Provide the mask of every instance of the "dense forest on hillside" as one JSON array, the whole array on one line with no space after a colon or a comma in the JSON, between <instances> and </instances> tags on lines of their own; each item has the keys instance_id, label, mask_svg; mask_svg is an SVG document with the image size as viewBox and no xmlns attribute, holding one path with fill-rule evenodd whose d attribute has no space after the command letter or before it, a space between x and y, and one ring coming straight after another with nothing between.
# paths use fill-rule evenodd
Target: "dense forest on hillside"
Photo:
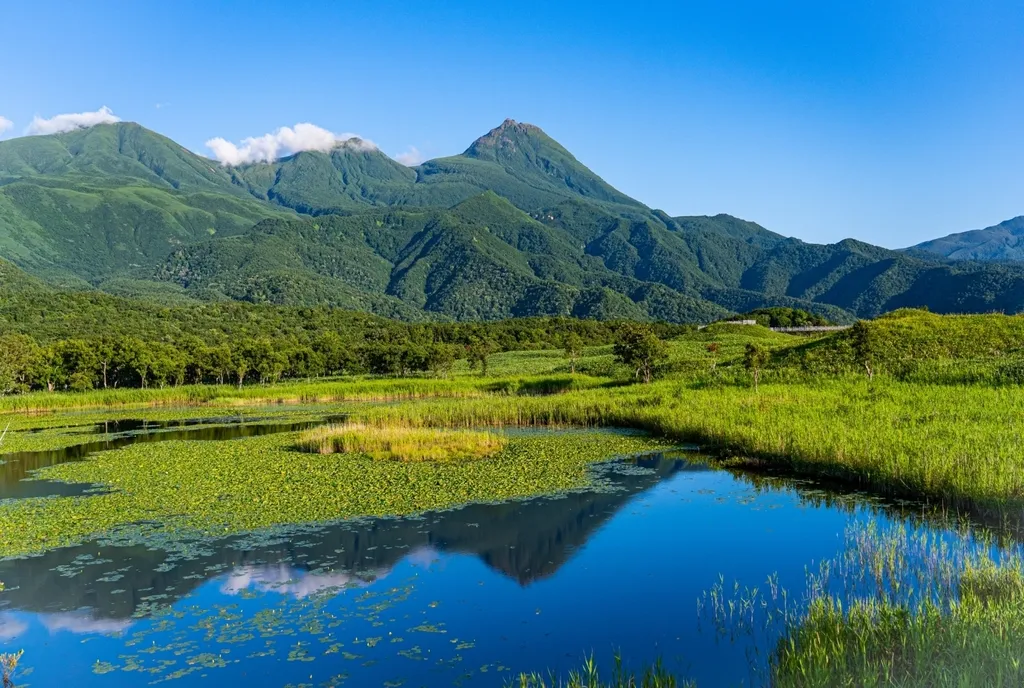
<instances>
[{"instance_id":1,"label":"dense forest on hillside","mask_svg":"<svg viewBox=\"0 0 1024 688\"><path fill-rule=\"evenodd\" d=\"M483 368L490 353L504 351L562 347L569 336L592 345L610 343L623 321L556 318L526 318L489 322L405 322L338 308L258 305L234 301L188 302L168 306L91 291L78 292L54 289L0 261L0 394L39 389L83 389L213 382L237 384L354 373L399 374L428 371L443 375L457 359L468 359ZM651 330L666 338L687 330L687 326L654 323Z\"/></svg>"},{"instance_id":2,"label":"dense forest on hillside","mask_svg":"<svg viewBox=\"0 0 1024 688\"><path fill-rule=\"evenodd\" d=\"M509 120L474 142L464 153L406 168L363 141L349 140L327 152L307 151L270 163L225 166L192 153L168 139L132 123L100 125L57 135L27 137L0 142L0 256L51 284L79 290L91 289L168 305L230 300L287 306L334 306L412 321L443 319L468 321L543 316L706 323L735 313L774 307L798 308L842 324L902 307L926 306L937 312L1016 312L1024 308L1024 269L1017 265L951 261L925 251L897 252L850 240L831 245L806 244L731 216L670 217L616 191L538 127Z\"/></svg>"}]
</instances>

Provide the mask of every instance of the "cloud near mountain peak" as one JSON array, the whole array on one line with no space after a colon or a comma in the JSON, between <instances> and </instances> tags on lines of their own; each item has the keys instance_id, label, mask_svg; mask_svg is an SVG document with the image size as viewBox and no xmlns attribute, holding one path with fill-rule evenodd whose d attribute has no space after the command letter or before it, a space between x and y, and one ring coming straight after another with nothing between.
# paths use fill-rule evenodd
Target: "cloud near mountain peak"
<instances>
[{"instance_id":1,"label":"cloud near mountain peak","mask_svg":"<svg viewBox=\"0 0 1024 688\"><path fill-rule=\"evenodd\" d=\"M310 123L300 123L292 127L284 126L271 133L256 137L249 137L236 144L219 137L208 140L205 145L212 151L214 159L226 166L234 166L259 162L270 162L303 151L316 151L327 152L340 145L345 144L355 145L363 150L377 150L375 144L352 133L337 134Z\"/></svg>"},{"instance_id":2,"label":"cloud near mountain peak","mask_svg":"<svg viewBox=\"0 0 1024 688\"><path fill-rule=\"evenodd\" d=\"M99 110L92 112L72 113L62 114L49 118L42 118L36 115L24 133L28 135L46 135L62 133L87 128L101 124L121 122L121 118L115 115L109 107L103 106Z\"/></svg>"},{"instance_id":3,"label":"cloud near mountain peak","mask_svg":"<svg viewBox=\"0 0 1024 688\"><path fill-rule=\"evenodd\" d=\"M407 151L394 156L395 161L407 166L415 166L421 164L425 159L424 155L414 146L410 146Z\"/></svg>"}]
</instances>

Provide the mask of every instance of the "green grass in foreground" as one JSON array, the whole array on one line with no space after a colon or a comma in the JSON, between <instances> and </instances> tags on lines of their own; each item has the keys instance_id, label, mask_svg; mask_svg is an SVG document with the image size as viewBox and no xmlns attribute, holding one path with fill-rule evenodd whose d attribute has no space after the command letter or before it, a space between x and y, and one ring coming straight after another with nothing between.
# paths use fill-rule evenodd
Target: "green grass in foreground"
<instances>
[{"instance_id":1,"label":"green grass in foreground","mask_svg":"<svg viewBox=\"0 0 1024 688\"><path fill-rule=\"evenodd\" d=\"M1019 548L995 552L990 536L964 527L953 540L941 531L909 529L903 524L882 525L872 519L851 524L844 534L844 546L839 555L806 572L806 591L792 594L778 586L778 576L769 576L766 586L739 588L717 583L698 601L698 617L710 620L720 638L741 638L750 643L751 657L765 657L767 662L759 671L761 683L779 688L883 687L926 688L1024 685L1024 571ZM617 658L611 682L601 681L593 657L565 680L555 680L536 674L524 674L506 685L525 688L683 685L656 663L641 675L625 674Z\"/></svg>"},{"instance_id":2,"label":"green grass in foreground","mask_svg":"<svg viewBox=\"0 0 1024 688\"><path fill-rule=\"evenodd\" d=\"M813 601L804 620L781 639L772 660L774 685L795 687L866 686L950 687L961 686L1024 686L1024 578L1019 567L987 565L969 568L961 576L958 598L947 606L928 601L912 607L885 601L861 600L845 608L836 598L824 597Z\"/></svg>"},{"instance_id":3,"label":"green grass in foreground","mask_svg":"<svg viewBox=\"0 0 1024 688\"><path fill-rule=\"evenodd\" d=\"M300 434L295 446L303 451L322 454L349 453L363 454L376 460L425 461L440 461L483 458L500 450L507 444L506 438L494 432L462 430L442 430L393 426L369 426L361 424L345 424L319 427Z\"/></svg>"},{"instance_id":4,"label":"green grass in foreground","mask_svg":"<svg viewBox=\"0 0 1024 688\"><path fill-rule=\"evenodd\" d=\"M1024 577L1020 548L1002 549L995 558L991 540L983 531L979 539L967 528L952 542L938 532L926 533L910 531L901 526L881 528L872 520L866 527L847 530L847 547L841 557L808 578L810 598L797 616L784 615L785 626L770 653L770 675L772 685L797 688L881 686L932 687L1024 685Z\"/></svg>"},{"instance_id":5,"label":"green grass in foreground","mask_svg":"<svg viewBox=\"0 0 1024 688\"><path fill-rule=\"evenodd\" d=\"M166 529L195 531L213 535L250 531L278 525L324 522L353 517L399 515L449 508L467 503L501 501L582 488L592 484L590 464L619 456L669 448L664 442L641 437L601 433L574 433L518 437L489 459L469 462L377 461L360 454L312 454L295 451L296 432L219 442L174 441L133 445L120 450L99 453L87 461L63 464L39 470L39 478L106 485L112 493L85 496L23 499L0 504L0 556L14 556L47 550L142 521L153 522Z\"/></svg>"}]
</instances>

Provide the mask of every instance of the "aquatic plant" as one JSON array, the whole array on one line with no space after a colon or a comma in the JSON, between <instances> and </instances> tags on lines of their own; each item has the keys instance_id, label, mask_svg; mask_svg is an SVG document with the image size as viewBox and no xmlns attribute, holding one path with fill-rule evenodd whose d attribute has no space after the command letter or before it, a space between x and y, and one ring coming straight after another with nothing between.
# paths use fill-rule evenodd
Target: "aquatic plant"
<instances>
[{"instance_id":1,"label":"aquatic plant","mask_svg":"<svg viewBox=\"0 0 1024 688\"><path fill-rule=\"evenodd\" d=\"M615 657L611 679L604 680L592 655L585 659L580 669L571 671L563 679L552 674L523 673L506 683L506 688L695 688L695 683L680 679L668 672L659 660L639 674L625 670L620 657Z\"/></svg>"},{"instance_id":2,"label":"aquatic plant","mask_svg":"<svg viewBox=\"0 0 1024 688\"><path fill-rule=\"evenodd\" d=\"M668 449L668 443L631 435L577 432L516 437L485 461L376 461L362 454L312 454L295 451L296 432L217 442L177 441L134 445L97 454L87 460L43 468L37 472L37 478L103 485L111 491L79 497L29 498L0 502L0 557L48 550L139 523L159 532L190 531L214 536L290 524L319 523L354 517L398 515L444 509L472 502L495 502L594 486L591 464L621 456Z\"/></svg>"},{"instance_id":3,"label":"aquatic plant","mask_svg":"<svg viewBox=\"0 0 1024 688\"><path fill-rule=\"evenodd\" d=\"M6 653L0 654L0 682L3 688L14 688L15 684L14 679L17 668L24 651L19 651L15 653Z\"/></svg>"},{"instance_id":4,"label":"aquatic plant","mask_svg":"<svg viewBox=\"0 0 1024 688\"><path fill-rule=\"evenodd\" d=\"M301 434L295 445L304 451L322 454L345 453L361 453L378 460L423 461L439 461L482 458L495 453L507 444L507 438L492 432L461 430L442 430L393 426L371 426L355 423L319 427Z\"/></svg>"}]
</instances>

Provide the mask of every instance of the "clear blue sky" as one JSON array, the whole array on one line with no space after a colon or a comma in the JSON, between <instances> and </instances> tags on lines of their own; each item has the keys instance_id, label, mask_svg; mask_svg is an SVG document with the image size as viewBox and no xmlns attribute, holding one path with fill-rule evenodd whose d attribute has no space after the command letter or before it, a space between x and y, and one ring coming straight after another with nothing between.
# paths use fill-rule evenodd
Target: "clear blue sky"
<instances>
[{"instance_id":1,"label":"clear blue sky","mask_svg":"<svg viewBox=\"0 0 1024 688\"><path fill-rule=\"evenodd\" d=\"M102 105L208 155L204 142L217 135L233 141L304 121L370 138L392 155L414 146L429 158L456 153L507 116L539 125L615 187L672 215L730 213L808 241L829 242L850 236L891 248L995 223L1024 212L1024 7L1020 0L963 1L935 0L628 2L419 2L84 2L37 0L0 7L0 114L16 123L7 136L20 133L33 117L95 110Z\"/></svg>"}]
</instances>

